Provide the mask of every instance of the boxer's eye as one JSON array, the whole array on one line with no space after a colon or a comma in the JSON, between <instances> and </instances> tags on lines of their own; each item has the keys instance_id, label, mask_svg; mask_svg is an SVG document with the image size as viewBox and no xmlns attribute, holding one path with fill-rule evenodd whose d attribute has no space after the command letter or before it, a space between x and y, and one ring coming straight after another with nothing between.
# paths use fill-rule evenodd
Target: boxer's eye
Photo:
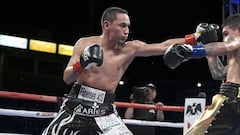
<instances>
[{"instance_id":1,"label":"boxer's eye","mask_svg":"<svg viewBox=\"0 0 240 135\"><path fill-rule=\"evenodd\" d=\"M129 25L125 23L121 23L120 26L123 28L129 27L127 28L131 27Z\"/></svg>"}]
</instances>

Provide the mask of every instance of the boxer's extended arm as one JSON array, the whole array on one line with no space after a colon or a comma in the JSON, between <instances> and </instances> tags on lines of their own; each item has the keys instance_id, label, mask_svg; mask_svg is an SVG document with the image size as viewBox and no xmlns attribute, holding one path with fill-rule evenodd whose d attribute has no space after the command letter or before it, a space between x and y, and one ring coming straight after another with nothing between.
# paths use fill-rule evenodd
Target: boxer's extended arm
<instances>
[{"instance_id":1,"label":"boxer's extended arm","mask_svg":"<svg viewBox=\"0 0 240 135\"><path fill-rule=\"evenodd\" d=\"M209 43L205 45L201 44L197 45L179 44L175 44L169 47L165 53L163 59L164 57L165 64L169 66L171 69L175 68L179 65L185 61L189 60L191 58L195 59L202 58L206 56L221 56L230 53L235 50L240 48L240 39L235 37L230 37L228 38L230 39L225 42L215 42Z\"/></svg>"},{"instance_id":2,"label":"boxer's extended arm","mask_svg":"<svg viewBox=\"0 0 240 135\"><path fill-rule=\"evenodd\" d=\"M173 69L180 65L182 63L186 61L191 58L202 58L206 56L220 56L228 54L237 49L239 49L240 45L240 38L239 38L235 36L234 37L228 36L227 38L226 36L224 42L212 42L204 45L202 44L197 45L181 44L175 44L169 47L165 53L163 57L166 65Z\"/></svg>"},{"instance_id":3,"label":"boxer's extended arm","mask_svg":"<svg viewBox=\"0 0 240 135\"><path fill-rule=\"evenodd\" d=\"M164 60L166 65L173 69L175 68L185 61L186 61L190 58L195 58L204 57L206 53L205 50L204 46L201 44L205 44L210 42L214 42L218 41L219 28L220 27L216 24L201 23L197 26L196 31L194 34L190 34L185 36L185 43L188 44L193 45L194 47L189 46L187 45L179 46L176 44L173 45L168 48L164 55ZM201 45L199 46L195 46L196 45ZM190 55L194 54L193 55L193 56ZM183 52L186 51L185 53Z\"/></svg>"}]
</instances>

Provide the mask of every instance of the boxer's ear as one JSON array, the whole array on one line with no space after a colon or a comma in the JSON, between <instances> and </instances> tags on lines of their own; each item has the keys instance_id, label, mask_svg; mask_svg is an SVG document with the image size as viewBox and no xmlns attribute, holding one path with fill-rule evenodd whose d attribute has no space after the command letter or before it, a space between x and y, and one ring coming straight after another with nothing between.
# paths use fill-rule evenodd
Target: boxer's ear
<instances>
[{"instance_id":1,"label":"boxer's ear","mask_svg":"<svg viewBox=\"0 0 240 135\"><path fill-rule=\"evenodd\" d=\"M237 27L238 33L240 36L240 26Z\"/></svg>"}]
</instances>

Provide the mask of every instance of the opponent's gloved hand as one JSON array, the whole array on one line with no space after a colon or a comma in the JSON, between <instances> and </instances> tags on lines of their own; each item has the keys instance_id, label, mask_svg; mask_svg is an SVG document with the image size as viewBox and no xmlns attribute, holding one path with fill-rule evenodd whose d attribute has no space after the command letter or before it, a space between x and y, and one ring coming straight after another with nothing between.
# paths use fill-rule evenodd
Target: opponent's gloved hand
<instances>
[{"instance_id":1,"label":"opponent's gloved hand","mask_svg":"<svg viewBox=\"0 0 240 135\"><path fill-rule=\"evenodd\" d=\"M177 43L172 45L166 50L164 55L163 57L165 64L169 67L173 69L180 65L182 63L190 59L191 58L201 58L205 57L206 53L205 51L205 47L202 45L194 45L194 46L187 44L181 44Z\"/></svg>"},{"instance_id":2,"label":"opponent's gloved hand","mask_svg":"<svg viewBox=\"0 0 240 135\"><path fill-rule=\"evenodd\" d=\"M201 43L205 44L210 42L214 42L218 41L219 33L219 26L216 24L200 23L197 27L195 33L186 35L185 38L186 41L184 42L187 44L195 45L196 44L203 44Z\"/></svg>"},{"instance_id":3,"label":"opponent's gloved hand","mask_svg":"<svg viewBox=\"0 0 240 135\"><path fill-rule=\"evenodd\" d=\"M88 69L94 65L99 66L101 66L103 61L103 50L101 46L96 44L88 46L83 50L81 57L80 55L80 62L75 63L73 66L73 68L74 72L79 73L84 69Z\"/></svg>"}]
</instances>

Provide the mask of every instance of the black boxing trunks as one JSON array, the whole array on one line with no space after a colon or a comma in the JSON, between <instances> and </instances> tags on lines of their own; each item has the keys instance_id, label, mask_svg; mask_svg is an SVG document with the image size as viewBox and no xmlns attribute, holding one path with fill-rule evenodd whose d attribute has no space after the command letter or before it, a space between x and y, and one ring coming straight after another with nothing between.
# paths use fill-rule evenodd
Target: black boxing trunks
<instances>
[{"instance_id":1,"label":"black boxing trunks","mask_svg":"<svg viewBox=\"0 0 240 135\"><path fill-rule=\"evenodd\" d=\"M240 84L238 84L226 82L221 85L220 92L219 92L227 97L225 101L223 102L222 106L219 111L211 125L208 129L206 133L206 135L240 135L240 94L239 92L240 88Z\"/></svg>"},{"instance_id":2,"label":"black boxing trunks","mask_svg":"<svg viewBox=\"0 0 240 135\"><path fill-rule=\"evenodd\" d=\"M220 88L219 94L217 94L213 96L212 103L201 115L194 123L190 129L183 134L186 135L240 135L240 88L239 90L240 86L239 84L232 83L226 82L228 83L223 83Z\"/></svg>"},{"instance_id":3,"label":"black boxing trunks","mask_svg":"<svg viewBox=\"0 0 240 135\"><path fill-rule=\"evenodd\" d=\"M83 85L79 85L75 83L61 107L58 115L50 124L44 131L42 135L67 135L71 134L76 135L99 135L103 134L106 135L116 133L116 135L124 134L125 135L133 135L127 128L119 116L113 103L115 98L115 94Z\"/></svg>"}]
</instances>

